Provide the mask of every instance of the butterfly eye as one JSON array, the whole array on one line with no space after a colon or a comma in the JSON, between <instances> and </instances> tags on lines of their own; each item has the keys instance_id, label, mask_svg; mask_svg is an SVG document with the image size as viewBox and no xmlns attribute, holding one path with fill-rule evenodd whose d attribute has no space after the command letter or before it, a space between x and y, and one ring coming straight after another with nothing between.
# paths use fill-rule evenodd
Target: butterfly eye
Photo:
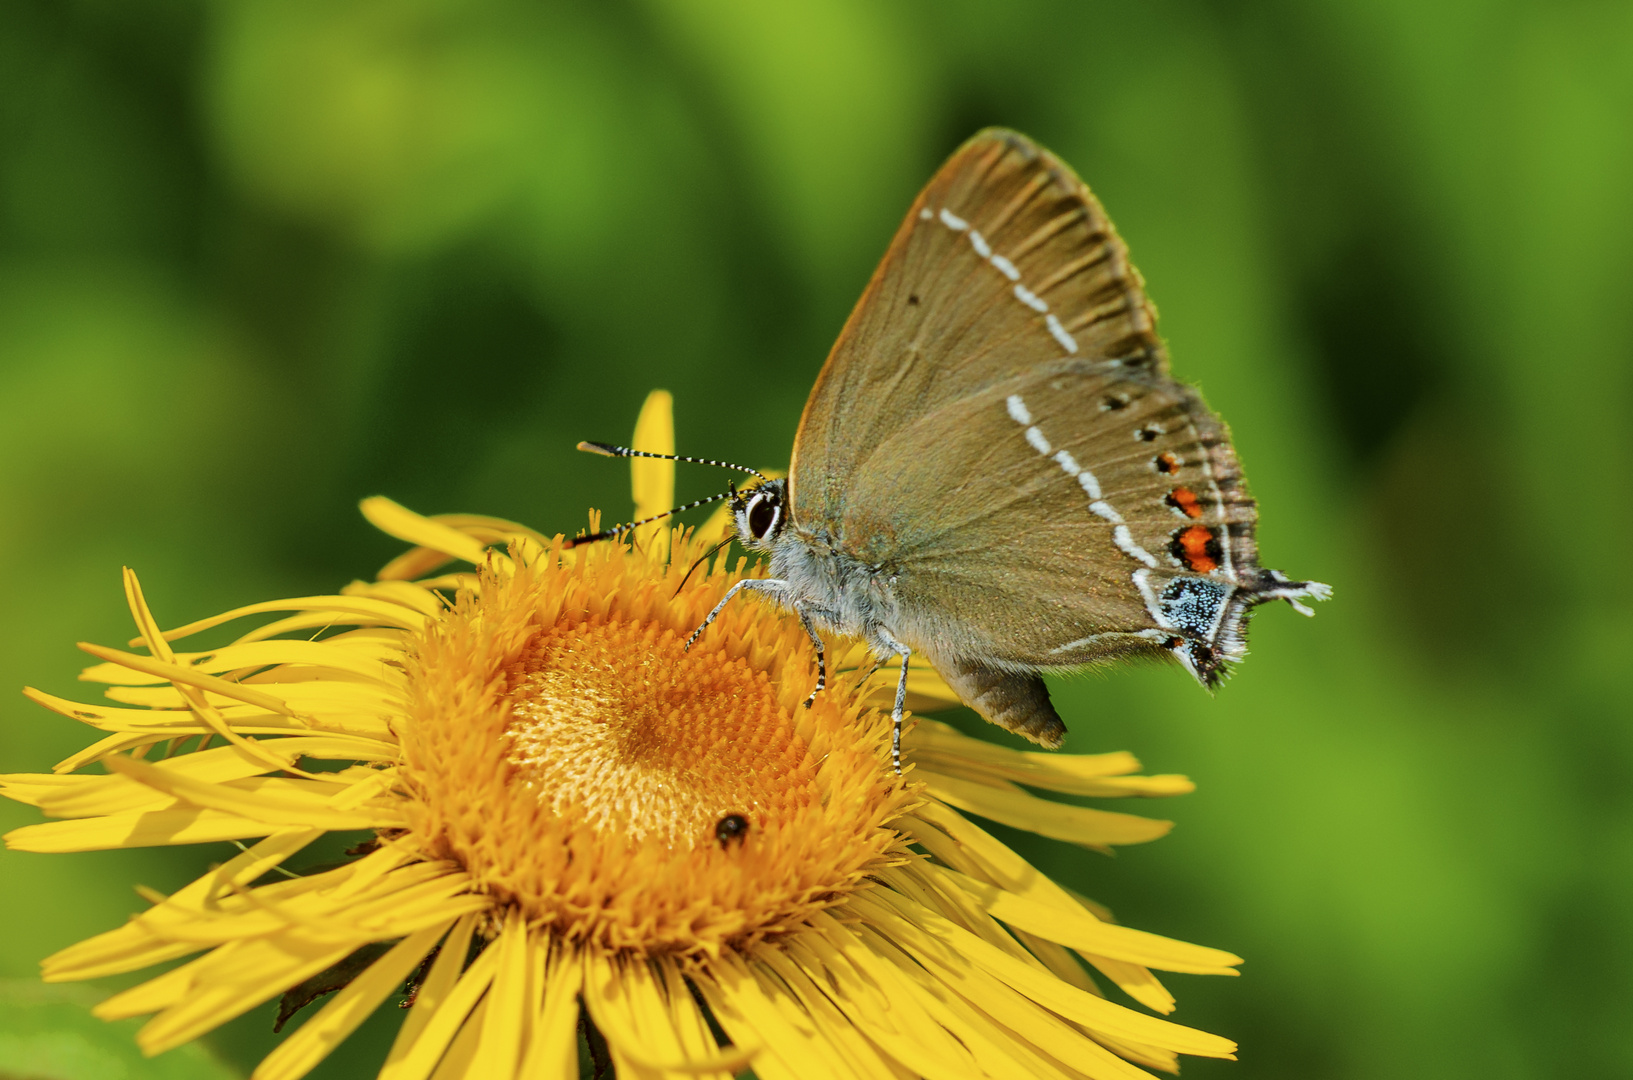
<instances>
[{"instance_id":1,"label":"butterfly eye","mask_svg":"<svg viewBox=\"0 0 1633 1080\"><path fill-rule=\"evenodd\" d=\"M748 524L750 532L757 539L764 539L774 527L779 516L776 503L771 499L761 496L753 500L748 511Z\"/></svg>"}]
</instances>

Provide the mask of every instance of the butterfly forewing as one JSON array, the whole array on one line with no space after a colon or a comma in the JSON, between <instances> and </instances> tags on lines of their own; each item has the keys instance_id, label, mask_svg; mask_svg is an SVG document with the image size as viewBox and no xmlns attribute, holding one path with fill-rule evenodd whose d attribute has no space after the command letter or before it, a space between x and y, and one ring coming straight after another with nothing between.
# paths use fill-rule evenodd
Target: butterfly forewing
<instances>
[{"instance_id":1,"label":"butterfly forewing","mask_svg":"<svg viewBox=\"0 0 1633 1080\"><path fill-rule=\"evenodd\" d=\"M833 349L807 404L794 448L790 487L795 517L819 528L836 523L849 481L892 433L930 411L1045 363L1063 358L1115 362L1130 370L1166 374L1166 358L1155 330L1155 315L1122 243L1097 201L1066 166L1018 134L991 130L973 138L939 171L916 200Z\"/></svg>"}]
</instances>

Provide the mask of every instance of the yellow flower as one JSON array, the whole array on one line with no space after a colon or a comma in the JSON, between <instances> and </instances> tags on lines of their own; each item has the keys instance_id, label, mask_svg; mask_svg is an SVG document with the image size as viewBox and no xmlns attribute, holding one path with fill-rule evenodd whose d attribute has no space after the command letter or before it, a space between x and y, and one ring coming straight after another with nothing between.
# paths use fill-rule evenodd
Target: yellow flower
<instances>
[{"instance_id":1,"label":"yellow flower","mask_svg":"<svg viewBox=\"0 0 1633 1080\"><path fill-rule=\"evenodd\" d=\"M153 1014L138 1038L148 1054L176 1046L349 960L350 981L258 1066L258 1080L300 1078L407 981L414 999L380 1076L386 1080L576 1076L581 1006L623 1077L727 1076L751 1065L761 1078L1139 1077L1135 1063L1172 1071L1178 1054L1231 1056L1231 1042L1109 1001L1081 961L1146 1007L1166 1014L1174 1003L1151 969L1233 975L1236 956L1122 927L1036 870L962 812L1094 849L1157 838L1168 823L1042 799L1026 788L1100 797L1176 795L1191 789L1181 776L1140 777L1129 754L1079 756L1009 751L921 718L904 741L905 775L890 769L888 717L876 708L895 681L852 654L811 709L800 707L813 675L812 649L798 623L752 601L730 606L689 653L680 644L745 569L722 555L682 583L715 528L573 548L509 522L470 516L420 517L384 499L369 499L364 514L414 548L341 594L259 603L163 633L128 570L125 588L144 652L82 646L102 661L85 672L115 704L82 704L29 690L34 701L109 733L47 774L3 776L3 793L63 820L18 828L5 839L13 849L46 852L252 840L256 843L172 896L143 891L152 906L126 924L46 959L47 980L91 979L203 954L96 1006L106 1019ZM262 880L328 831L373 831L344 867ZM173 644L235 619L276 615L224 647L187 652ZM669 501L673 477L639 463L640 510ZM920 708L950 703L950 693L924 668L911 683ZM673 437L665 399L642 416L647 446ZM430 576L457 559L475 570Z\"/></svg>"}]
</instances>

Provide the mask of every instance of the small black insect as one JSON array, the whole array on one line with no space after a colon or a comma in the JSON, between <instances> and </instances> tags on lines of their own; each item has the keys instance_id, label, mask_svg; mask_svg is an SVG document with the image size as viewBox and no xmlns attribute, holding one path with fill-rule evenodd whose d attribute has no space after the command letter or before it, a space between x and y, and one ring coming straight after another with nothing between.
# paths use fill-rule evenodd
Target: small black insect
<instances>
[{"instance_id":1,"label":"small black insect","mask_svg":"<svg viewBox=\"0 0 1633 1080\"><path fill-rule=\"evenodd\" d=\"M717 823L715 831L717 839L723 848L728 848L734 843L742 843L746 837L750 827L748 820L742 814L733 813L723 816Z\"/></svg>"}]
</instances>

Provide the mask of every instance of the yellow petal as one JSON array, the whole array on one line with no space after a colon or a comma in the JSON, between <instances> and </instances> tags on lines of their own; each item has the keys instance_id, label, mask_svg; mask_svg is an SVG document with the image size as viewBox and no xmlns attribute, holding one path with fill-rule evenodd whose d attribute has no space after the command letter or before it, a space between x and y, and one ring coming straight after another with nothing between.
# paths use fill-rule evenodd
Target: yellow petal
<instances>
[{"instance_id":1,"label":"yellow petal","mask_svg":"<svg viewBox=\"0 0 1633 1080\"><path fill-rule=\"evenodd\" d=\"M822 933L802 937L790 945L796 951L805 947L822 962L821 970L837 984L846 1005L846 1014L879 1048L915 1073L934 1080L944 1080L981 1075L964 1044L956 1040L926 1010L911 984L912 976L867 946L858 933L842 925L829 913L821 913L812 922Z\"/></svg>"},{"instance_id":2,"label":"yellow petal","mask_svg":"<svg viewBox=\"0 0 1633 1080\"><path fill-rule=\"evenodd\" d=\"M1233 966L1241 959L1222 951L1187 945L1153 934L1099 921L1085 911L1072 912L1055 905L1046 905L985 883L949 868L930 866L925 869L971 896L983 909L1002 922L1078 950L1137 964L1178 972L1231 975L1239 974Z\"/></svg>"},{"instance_id":3,"label":"yellow petal","mask_svg":"<svg viewBox=\"0 0 1633 1080\"><path fill-rule=\"evenodd\" d=\"M1087 916L1109 926L1108 918L1095 913L1087 902L1067 891L979 827L956 812L938 804L925 803L897 824L942 862L1051 910L1072 921ZM1231 953L1154 936L1146 945L1163 950L1163 961L1151 965L1167 970L1224 969L1243 962ZM1104 971L1115 980L1130 979L1132 984L1145 982L1134 973L1115 967ZM1133 996L1149 1005L1161 1000L1156 988L1146 987ZM1100 967L1100 957L1091 953L1085 957Z\"/></svg>"},{"instance_id":4,"label":"yellow petal","mask_svg":"<svg viewBox=\"0 0 1633 1080\"><path fill-rule=\"evenodd\" d=\"M927 793L945 803L1004 824L1052 838L1090 847L1145 842L1159 838L1171 830L1172 822L1087 808L1041 799L1013 788L1006 789L924 769L916 769L914 776L925 784Z\"/></svg>"},{"instance_id":5,"label":"yellow petal","mask_svg":"<svg viewBox=\"0 0 1633 1080\"><path fill-rule=\"evenodd\" d=\"M375 496L362 500L360 506L365 518L382 531L398 539L479 565L483 564L489 556L489 549L466 533L418 514L383 496Z\"/></svg>"},{"instance_id":6,"label":"yellow petal","mask_svg":"<svg viewBox=\"0 0 1633 1080\"><path fill-rule=\"evenodd\" d=\"M460 973L474 920L469 922L462 921L445 944L417 998L409 1019L401 1030L378 1080L426 1080L491 984L499 955L496 949L488 948L464 972ZM416 1023L415 1011L422 1014Z\"/></svg>"},{"instance_id":7,"label":"yellow petal","mask_svg":"<svg viewBox=\"0 0 1633 1080\"><path fill-rule=\"evenodd\" d=\"M930 975L920 963L870 927L862 927L861 935L873 951L906 974L905 985L921 1007L965 1047L983 1074L996 1077L1022 1076L1053 1080L1079 1080L1082 1074L1066 1072L1044 1054L1034 1052L1036 1042L1064 1045L1063 1059L1079 1061L1092 1046L1086 1038L1000 984L982 986L979 996L968 993L957 981ZM1018 1039L982 1009L1009 1020L1013 1027L1027 1034ZM981 1002L978 1009L971 999Z\"/></svg>"},{"instance_id":8,"label":"yellow petal","mask_svg":"<svg viewBox=\"0 0 1633 1080\"><path fill-rule=\"evenodd\" d=\"M647 960L633 959L619 963L598 952L586 956L584 992L585 1004L603 1035L621 1074L630 1071L657 1073L659 1077L686 1076L729 1077L747 1064L752 1054L737 1046L723 1051L715 1047L695 1047L689 1052L673 1022L673 1014Z\"/></svg>"},{"instance_id":9,"label":"yellow petal","mask_svg":"<svg viewBox=\"0 0 1633 1080\"><path fill-rule=\"evenodd\" d=\"M1070 950L1055 942L1012 927L1011 931L1019 942L1049 970L1064 981L1096 996L1105 997L1104 993L1088 974Z\"/></svg>"},{"instance_id":10,"label":"yellow petal","mask_svg":"<svg viewBox=\"0 0 1633 1080\"><path fill-rule=\"evenodd\" d=\"M279 698L252 690L239 683L187 669L166 661L123 652L89 643L82 642L77 646L86 652L111 662L120 668L128 668L158 676L160 680L196 687L236 701L241 701L272 712L293 715L288 706Z\"/></svg>"},{"instance_id":11,"label":"yellow petal","mask_svg":"<svg viewBox=\"0 0 1633 1080\"><path fill-rule=\"evenodd\" d=\"M634 520L665 513L674 507L675 463L670 460L635 457L631 459L632 494L635 506ZM650 453L674 455L675 443L671 394L664 390L654 390L647 396L638 417L631 443L631 448ZM639 547L653 551L660 558L667 558L671 523L665 520L644 526L636 532L635 543Z\"/></svg>"},{"instance_id":12,"label":"yellow petal","mask_svg":"<svg viewBox=\"0 0 1633 1080\"><path fill-rule=\"evenodd\" d=\"M13 850L47 853L59 853L131 847L169 846L212 842L265 836L279 829L278 825L212 809L196 808L179 808L147 812L129 813L25 826L4 835L6 846Z\"/></svg>"},{"instance_id":13,"label":"yellow petal","mask_svg":"<svg viewBox=\"0 0 1633 1080\"><path fill-rule=\"evenodd\" d=\"M395 557L377 571L376 578L382 581L416 581L444 566L456 561L454 557L436 548L416 546Z\"/></svg>"},{"instance_id":14,"label":"yellow petal","mask_svg":"<svg viewBox=\"0 0 1633 1080\"><path fill-rule=\"evenodd\" d=\"M416 611L429 618L436 618L447 608L445 602L427 587L417 583L412 584L405 580L378 580L371 582L354 581L340 590L342 595L353 596L363 596L388 599ZM335 638L328 638L325 643L334 642Z\"/></svg>"},{"instance_id":15,"label":"yellow petal","mask_svg":"<svg viewBox=\"0 0 1633 1080\"><path fill-rule=\"evenodd\" d=\"M563 945L555 944L544 959L540 982L543 1003L533 1024L523 1067L518 1076L533 1080L578 1080L577 1044L578 994L581 984L581 964L577 957Z\"/></svg>"},{"instance_id":16,"label":"yellow petal","mask_svg":"<svg viewBox=\"0 0 1633 1080\"><path fill-rule=\"evenodd\" d=\"M1094 1041L1118 1056L1139 1065L1178 1075L1180 1071L1179 1056L1170 1051L1135 1042L1098 1035L1093 1037Z\"/></svg>"},{"instance_id":17,"label":"yellow petal","mask_svg":"<svg viewBox=\"0 0 1633 1080\"><path fill-rule=\"evenodd\" d=\"M233 884L255 880L323 835L321 829L295 828L274 833L120 927L65 948L42 961L42 974L46 981L89 979L130 971L195 951L199 947L189 943L172 943L154 934L150 928L168 918L185 923L195 919L197 908L206 898L215 897Z\"/></svg>"},{"instance_id":18,"label":"yellow petal","mask_svg":"<svg viewBox=\"0 0 1633 1080\"><path fill-rule=\"evenodd\" d=\"M1140 768L1138 760L1126 753L1092 755L1050 754L1020 751L965 736L948 725L933 721L921 721L903 741L911 749L913 760L938 771L976 772L1064 793L1101 797L1154 796L1180 795L1194 791L1195 785L1186 777L1174 775L1128 776Z\"/></svg>"},{"instance_id":19,"label":"yellow petal","mask_svg":"<svg viewBox=\"0 0 1633 1080\"><path fill-rule=\"evenodd\" d=\"M340 638L317 641L282 639L234 644L210 652L176 655L170 662L184 664L191 670L215 674L239 669L289 665L301 674L297 677L361 677L397 691L404 683L401 668L387 666L382 659L401 660L401 643L372 642L349 644ZM154 669L136 670L120 661L86 668L80 676L85 681L127 685L146 685L169 680L170 675ZM257 682L275 681L279 672L268 672L256 677Z\"/></svg>"},{"instance_id":20,"label":"yellow petal","mask_svg":"<svg viewBox=\"0 0 1633 1080\"><path fill-rule=\"evenodd\" d=\"M258 755L268 762L277 762L273 756L261 754L254 741L233 729L201 690L211 690L232 700L241 701L277 712L291 713L287 706L275 699L245 689L238 683L202 673L177 663L167 643L153 631L143 631L153 635L151 646L160 654L149 658L107 649L81 642L79 646L82 650L114 662L120 666L156 674L170 682L179 698L212 733L254 755ZM148 614L141 605L139 592L132 591L133 610L138 610L138 624L149 625L142 620ZM127 582L134 591L134 576L127 572ZM282 764L274 764L273 768L289 768Z\"/></svg>"},{"instance_id":21,"label":"yellow petal","mask_svg":"<svg viewBox=\"0 0 1633 1080\"><path fill-rule=\"evenodd\" d=\"M331 595L321 595L261 602L237 608L166 631L163 636L167 641L174 641L244 617L287 611L300 613L290 618L301 626L324 626L337 624L392 626L407 630L419 630L424 626L425 616L399 604L377 599ZM250 633L265 633L267 628L263 627Z\"/></svg>"},{"instance_id":22,"label":"yellow petal","mask_svg":"<svg viewBox=\"0 0 1633 1080\"><path fill-rule=\"evenodd\" d=\"M268 757L282 761L286 768L304 756L345 759L387 760L382 744L333 736L274 740L258 744L262 754L253 757L234 745L185 754L151 764L154 769L204 783L219 784L263 774L278 767L261 759ZM123 775L95 775L13 774L0 777L0 786L10 798L39 805L44 812L55 817L84 817L139 809L150 804L174 802L172 797Z\"/></svg>"},{"instance_id":23,"label":"yellow petal","mask_svg":"<svg viewBox=\"0 0 1633 1080\"><path fill-rule=\"evenodd\" d=\"M186 729L155 732L135 732L112 735L93 743L69 758L53 766L53 774L69 773L110 755L141 751L158 743L187 738L196 735L214 735L205 725L194 722Z\"/></svg>"},{"instance_id":24,"label":"yellow petal","mask_svg":"<svg viewBox=\"0 0 1633 1080\"><path fill-rule=\"evenodd\" d=\"M407 1056L430 1020L452 992L462 971L472 935L480 915L472 913L462 916L454 923L414 996L414 1002L398 1031L386 1063L387 1067Z\"/></svg>"},{"instance_id":25,"label":"yellow petal","mask_svg":"<svg viewBox=\"0 0 1633 1080\"><path fill-rule=\"evenodd\" d=\"M142 640L152 654L162 660L173 660L173 655L142 594L137 576L128 566L123 571L123 578L127 600Z\"/></svg>"},{"instance_id":26,"label":"yellow petal","mask_svg":"<svg viewBox=\"0 0 1633 1080\"><path fill-rule=\"evenodd\" d=\"M382 940L416 932L427 926L451 922L458 915L488 907L486 898L468 893L469 881L463 874L443 872L428 881L415 881L419 873L399 873L370 893L362 896L343 896L338 889L323 888L292 896L277 889L286 883L241 892L242 904L232 904L226 899L194 914L194 918L154 921L146 927L155 938L198 946L225 944L235 940L277 933L296 925L324 937Z\"/></svg>"},{"instance_id":27,"label":"yellow petal","mask_svg":"<svg viewBox=\"0 0 1633 1080\"><path fill-rule=\"evenodd\" d=\"M772 992L762 985L744 962L732 954L710 963L707 973L694 979L719 1023L735 1044L759 1047L752 1064L756 1073L770 1080L787 1077L803 1080L846 1080L830 1067L831 1056L807 1018L790 1018L773 1000Z\"/></svg>"},{"instance_id":28,"label":"yellow petal","mask_svg":"<svg viewBox=\"0 0 1633 1080\"><path fill-rule=\"evenodd\" d=\"M183 1000L195 982L194 978L206 958L200 958L105 999L91 1008L92 1016L111 1021L151 1014Z\"/></svg>"},{"instance_id":29,"label":"yellow petal","mask_svg":"<svg viewBox=\"0 0 1633 1080\"><path fill-rule=\"evenodd\" d=\"M814 980L829 970L818 962L797 960L793 949L786 957L781 950L767 949L761 958L774 970L810 1017L818 1031L850 1073L865 1080L894 1080L915 1075L899 1065L864 1034L863 1027L842 1011ZM861 1016L860 1002L848 999L840 989L841 1001L856 1015ZM890 1038L884 1044L896 1049L902 1045L900 1039Z\"/></svg>"},{"instance_id":30,"label":"yellow petal","mask_svg":"<svg viewBox=\"0 0 1633 1080\"><path fill-rule=\"evenodd\" d=\"M1173 1011L1177 1002L1173 995L1147 967L1129 962L1106 958L1094 953L1079 953L1093 966L1133 999L1156 1012L1166 1015ZM1221 973L1238 974L1233 970Z\"/></svg>"},{"instance_id":31,"label":"yellow petal","mask_svg":"<svg viewBox=\"0 0 1633 1080\"><path fill-rule=\"evenodd\" d=\"M984 888L994 888L984 882L922 863L910 863L901 868L881 873L880 880L947 916L991 943L1030 963L1049 965L1033 950L1027 950L1018 939L1040 940L1012 923L1007 934L997 930L989 912L969 893L959 889L956 878L962 878ZM1136 1000L1160 1013L1171 1012L1175 1000L1148 969L1137 964L1113 959L1079 949L1081 955ZM1065 914L1079 925L1086 919L1093 925L1106 925L1082 907ZM1047 921L1051 921L1058 908L1044 904L1038 906ZM1066 981L1101 996L1097 988L1087 987L1074 978ZM1227 969L1222 973L1236 974Z\"/></svg>"},{"instance_id":32,"label":"yellow petal","mask_svg":"<svg viewBox=\"0 0 1633 1080\"><path fill-rule=\"evenodd\" d=\"M347 875L346 880L334 892L340 898L359 895L377 885L389 875L402 869L412 872L417 868L405 866L417 857L403 839L383 843L363 858L340 868L332 873ZM451 864L441 863L427 866L433 873L445 871Z\"/></svg>"},{"instance_id":33,"label":"yellow petal","mask_svg":"<svg viewBox=\"0 0 1633 1080\"><path fill-rule=\"evenodd\" d=\"M541 547L546 547L553 543L551 539L529 527L510 520L487 515L465 514L441 514L431 515L429 519L467 534L487 546L501 546L521 540L529 541Z\"/></svg>"},{"instance_id":34,"label":"yellow petal","mask_svg":"<svg viewBox=\"0 0 1633 1080\"><path fill-rule=\"evenodd\" d=\"M243 942L218 950L194 962L194 985L186 997L166 1007L140 1030L136 1039L145 1054L153 1055L195 1039L342 960L364 942L349 941L338 944L293 932L272 938Z\"/></svg>"},{"instance_id":35,"label":"yellow petal","mask_svg":"<svg viewBox=\"0 0 1633 1080\"><path fill-rule=\"evenodd\" d=\"M193 942L171 942L156 937L133 922L70 946L42 962L42 979L47 982L72 981L101 978L133 971L184 957L205 947Z\"/></svg>"},{"instance_id":36,"label":"yellow petal","mask_svg":"<svg viewBox=\"0 0 1633 1080\"><path fill-rule=\"evenodd\" d=\"M260 778L257 790L246 786L204 783L173 775L150 764L129 758L108 758L109 768L195 805L266 822L275 826L319 825L332 830L400 828L406 824L399 806L386 804L349 812L335 809L326 800L327 791L315 782L280 778Z\"/></svg>"},{"instance_id":37,"label":"yellow petal","mask_svg":"<svg viewBox=\"0 0 1633 1080\"><path fill-rule=\"evenodd\" d=\"M414 969L452 925L451 921L424 929L403 939L342 989L323 1008L265 1058L252 1074L252 1080L298 1080L325 1058L338 1044L346 1039Z\"/></svg>"},{"instance_id":38,"label":"yellow petal","mask_svg":"<svg viewBox=\"0 0 1633 1080\"><path fill-rule=\"evenodd\" d=\"M23 691L25 697L55 712L105 730L120 731L146 730L168 720L178 724L197 724L190 713L178 711L169 718L146 709L129 709L109 706L99 703L82 703L51 695L32 687L25 687Z\"/></svg>"},{"instance_id":39,"label":"yellow petal","mask_svg":"<svg viewBox=\"0 0 1633 1080\"><path fill-rule=\"evenodd\" d=\"M695 999L675 963L661 959L656 961L663 981L662 994L668 1009L667 1021L681 1044L683 1059L689 1063L687 1075L696 1075L689 1070L714 1072L707 1065L717 1063L722 1071L719 1075L725 1080L750 1065L756 1048L742 1046L720 1047Z\"/></svg>"},{"instance_id":40,"label":"yellow petal","mask_svg":"<svg viewBox=\"0 0 1633 1080\"><path fill-rule=\"evenodd\" d=\"M1214 1057L1232 1057L1236 1045L1220 1037L1140 1014L1081 991L1002 951L945 918L915 906L910 916L904 916L898 905L906 905L888 889L877 889L851 896L845 904L912 955L949 967L963 963L974 964L1045 1008L1111 1036L1149 1042L1181 1053Z\"/></svg>"},{"instance_id":41,"label":"yellow petal","mask_svg":"<svg viewBox=\"0 0 1633 1080\"><path fill-rule=\"evenodd\" d=\"M491 993L482 998L458 1032L431 1076L431 1080L488 1080L487 1076L478 1071L477 1059L481 1043L481 1034L494 1000Z\"/></svg>"},{"instance_id":42,"label":"yellow petal","mask_svg":"<svg viewBox=\"0 0 1633 1080\"><path fill-rule=\"evenodd\" d=\"M471 1067L473 1075L484 1077L507 1077L515 1075L526 1039L529 1016L528 978L530 965L530 937L520 912L512 907L506 915L504 924L497 940L489 944L488 949L499 951L493 985L487 997L488 1007L481 1028L480 1043Z\"/></svg>"},{"instance_id":43,"label":"yellow petal","mask_svg":"<svg viewBox=\"0 0 1633 1080\"><path fill-rule=\"evenodd\" d=\"M447 578L432 580L417 580L456 559L438 548L420 546L413 548L392 560L376 574L376 582L357 582L342 591L347 595L376 595L392 598L434 617L443 605L431 592L447 583ZM531 558L547 549L555 542L529 527L503 519L481 515L459 514L429 515L423 519L465 534L485 547L514 548ZM468 575L460 574L447 577L469 580Z\"/></svg>"}]
</instances>

